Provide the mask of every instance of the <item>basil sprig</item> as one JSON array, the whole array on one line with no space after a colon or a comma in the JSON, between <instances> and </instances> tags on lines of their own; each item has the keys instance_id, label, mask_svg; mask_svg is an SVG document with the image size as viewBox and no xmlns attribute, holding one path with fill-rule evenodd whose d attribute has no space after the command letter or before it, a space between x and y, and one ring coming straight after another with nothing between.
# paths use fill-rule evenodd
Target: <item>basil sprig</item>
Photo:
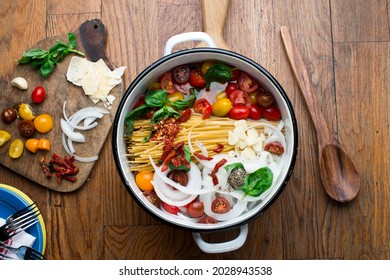
<instances>
[{"instance_id":1,"label":"basil sprig","mask_svg":"<svg viewBox=\"0 0 390 280\"><path fill-rule=\"evenodd\" d=\"M263 167L254 172L250 174L244 179L244 183L242 187L240 189L246 194L255 197L257 197L268 189L272 184L273 178L273 174L269 167Z\"/></svg>"},{"instance_id":2,"label":"basil sprig","mask_svg":"<svg viewBox=\"0 0 390 280\"><path fill-rule=\"evenodd\" d=\"M69 32L68 37L69 44L66 44L58 40L56 41L55 45L51 47L48 51L38 48L32 49L28 51L23 52L22 58L17 61L20 64L26 64L31 63L32 68L39 68L41 75L45 78L49 76L54 70L57 63L61 62L68 53L75 53L84 57L84 53L76 49L76 38L74 34Z\"/></svg>"}]
</instances>

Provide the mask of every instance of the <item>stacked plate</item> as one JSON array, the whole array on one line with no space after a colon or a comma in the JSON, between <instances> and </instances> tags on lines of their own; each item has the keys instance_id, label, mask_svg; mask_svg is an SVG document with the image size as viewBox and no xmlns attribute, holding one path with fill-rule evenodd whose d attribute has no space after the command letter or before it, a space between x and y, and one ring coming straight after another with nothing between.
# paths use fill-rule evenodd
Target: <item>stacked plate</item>
<instances>
[{"instance_id":1,"label":"stacked plate","mask_svg":"<svg viewBox=\"0 0 390 280\"><path fill-rule=\"evenodd\" d=\"M0 218L6 219L10 215L27 206L34 202L25 194L21 191L13 187L4 184L0 184ZM46 246L46 230L44 222L41 214L38 218L39 222L28 228L26 232L35 237L36 239L32 247L40 252L44 254Z\"/></svg>"}]
</instances>

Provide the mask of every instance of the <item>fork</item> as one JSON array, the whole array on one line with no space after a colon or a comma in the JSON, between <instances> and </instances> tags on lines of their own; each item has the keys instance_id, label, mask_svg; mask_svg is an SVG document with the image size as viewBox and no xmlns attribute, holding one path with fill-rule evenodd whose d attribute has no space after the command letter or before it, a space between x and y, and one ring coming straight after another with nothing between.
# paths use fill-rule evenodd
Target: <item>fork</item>
<instances>
[{"instance_id":1,"label":"fork","mask_svg":"<svg viewBox=\"0 0 390 280\"><path fill-rule=\"evenodd\" d=\"M34 201L33 203L18 211L12 214L7 218L5 223L10 223L15 219L20 217L24 214L25 214L30 211L30 208L34 208L38 206L36 204Z\"/></svg>"},{"instance_id":2,"label":"fork","mask_svg":"<svg viewBox=\"0 0 390 280\"><path fill-rule=\"evenodd\" d=\"M14 248L4 244L0 242L0 247L7 249L17 255L19 259L26 260L47 260L47 258L42 254L38 251L30 247L26 246L21 246L17 248Z\"/></svg>"},{"instance_id":3,"label":"fork","mask_svg":"<svg viewBox=\"0 0 390 280\"><path fill-rule=\"evenodd\" d=\"M12 215L6 219L11 221L6 223L0 227L0 241L5 241L22 231L33 225L37 223L38 221L37 217L41 214L34 202L33 207L28 207L19 211L13 215ZM17 215L15 214L20 213Z\"/></svg>"}]
</instances>

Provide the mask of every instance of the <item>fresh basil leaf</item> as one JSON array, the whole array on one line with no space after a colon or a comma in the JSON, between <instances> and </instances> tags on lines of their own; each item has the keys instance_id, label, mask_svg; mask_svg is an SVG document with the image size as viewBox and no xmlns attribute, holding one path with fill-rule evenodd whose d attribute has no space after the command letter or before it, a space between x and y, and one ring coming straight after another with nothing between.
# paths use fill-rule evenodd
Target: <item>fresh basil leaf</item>
<instances>
[{"instance_id":1,"label":"fresh basil leaf","mask_svg":"<svg viewBox=\"0 0 390 280\"><path fill-rule=\"evenodd\" d=\"M77 48L76 47L76 38L74 34L70 32L68 32L68 34L69 46L73 49Z\"/></svg>"},{"instance_id":2,"label":"fresh basil leaf","mask_svg":"<svg viewBox=\"0 0 390 280\"><path fill-rule=\"evenodd\" d=\"M243 169L245 170L245 169L242 163L240 162L236 162L238 163L234 163L227 165L225 165L224 168L229 175L233 170L239 169Z\"/></svg>"},{"instance_id":3,"label":"fresh basil leaf","mask_svg":"<svg viewBox=\"0 0 390 280\"><path fill-rule=\"evenodd\" d=\"M228 66L224 64L218 63L213 65L207 70L207 71L205 75L206 83L206 88L209 88L212 82L225 83L231 79L232 75L232 69Z\"/></svg>"},{"instance_id":4,"label":"fresh basil leaf","mask_svg":"<svg viewBox=\"0 0 390 280\"><path fill-rule=\"evenodd\" d=\"M167 94L165 90L159 89L157 90L148 90L145 97L145 101L147 105L154 108L158 108L162 107L166 104L167 100Z\"/></svg>"},{"instance_id":5,"label":"fresh basil leaf","mask_svg":"<svg viewBox=\"0 0 390 280\"><path fill-rule=\"evenodd\" d=\"M134 121L130 119L126 119L125 121L124 136L131 136L133 134L134 126Z\"/></svg>"},{"instance_id":6,"label":"fresh basil leaf","mask_svg":"<svg viewBox=\"0 0 390 280\"><path fill-rule=\"evenodd\" d=\"M254 172L250 174L245 178L243 186L240 189L246 194L255 197L257 197L268 189L272 184L273 178L273 174L271 170L267 167L263 167Z\"/></svg>"},{"instance_id":7,"label":"fresh basil leaf","mask_svg":"<svg viewBox=\"0 0 390 280\"><path fill-rule=\"evenodd\" d=\"M16 61L20 64L25 64L29 63L32 59L33 58L28 56L24 56L20 59Z\"/></svg>"},{"instance_id":8,"label":"fresh basil leaf","mask_svg":"<svg viewBox=\"0 0 390 280\"><path fill-rule=\"evenodd\" d=\"M196 97L195 93L191 93L190 95L183 99L175 101L176 102L170 102L171 107L177 110L184 110L188 108L192 107L196 99Z\"/></svg>"},{"instance_id":9,"label":"fresh basil leaf","mask_svg":"<svg viewBox=\"0 0 390 280\"><path fill-rule=\"evenodd\" d=\"M62 52L64 50L69 48L69 46L64 43L63 43L58 40L57 40L55 45L50 48L49 51L50 52Z\"/></svg>"},{"instance_id":10,"label":"fresh basil leaf","mask_svg":"<svg viewBox=\"0 0 390 280\"><path fill-rule=\"evenodd\" d=\"M23 57L31 57L31 58L40 56L45 55L48 53L47 51L37 48L33 49L32 49L26 52L23 52Z\"/></svg>"},{"instance_id":11,"label":"fresh basil leaf","mask_svg":"<svg viewBox=\"0 0 390 280\"><path fill-rule=\"evenodd\" d=\"M148 106L149 105L143 104L142 105L133 110L128 113L127 114L125 118L125 123L128 120L134 120L139 118L144 115L149 111L152 109Z\"/></svg>"},{"instance_id":12,"label":"fresh basil leaf","mask_svg":"<svg viewBox=\"0 0 390 280\"><path fill-rule=\"evenodd\" d=\"M42 65L41 64L40 71L41 73L44 78L48 77L53 71L55 66L55 62L53 58L50 55Z\"/></svg>"}]
</instances>

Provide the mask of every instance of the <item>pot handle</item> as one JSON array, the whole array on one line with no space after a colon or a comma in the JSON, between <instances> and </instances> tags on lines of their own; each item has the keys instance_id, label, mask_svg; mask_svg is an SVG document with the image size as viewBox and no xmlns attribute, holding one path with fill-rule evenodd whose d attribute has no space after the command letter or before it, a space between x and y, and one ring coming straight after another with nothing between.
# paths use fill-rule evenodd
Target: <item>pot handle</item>
<instances>
[{"instance_id":1,"label":"pot handle","mask_svg":"<svg viewBox=\"0 0 390 280\"><path fill-rule=\"evenodd\" d=\"M216 48L216 45L212 39L207 33L203 32L186 32L188 33L184 33L175 35L168 39L165 46L164 52L164 56L172 53L172 50L174 46L180 43L186 42L189 41L201 41L205 42L208 46L212 48Z\"/></svg>"},{"instance_id":2,"label":"pot handle","mask_svg":"<svg viewBox=\"0 0 390 280\"><path fill-rule=\"evenodd\" d=\"M202 251L206 253L223 253L233 251L239 249L245 243L248 233L248 224L244 224L246 225L241 226L239 235L234 239L230 241L219 243L208 243L203 240L200 233L193 233L193 237L195 242Z\"/></svg>"}]
</instances>

